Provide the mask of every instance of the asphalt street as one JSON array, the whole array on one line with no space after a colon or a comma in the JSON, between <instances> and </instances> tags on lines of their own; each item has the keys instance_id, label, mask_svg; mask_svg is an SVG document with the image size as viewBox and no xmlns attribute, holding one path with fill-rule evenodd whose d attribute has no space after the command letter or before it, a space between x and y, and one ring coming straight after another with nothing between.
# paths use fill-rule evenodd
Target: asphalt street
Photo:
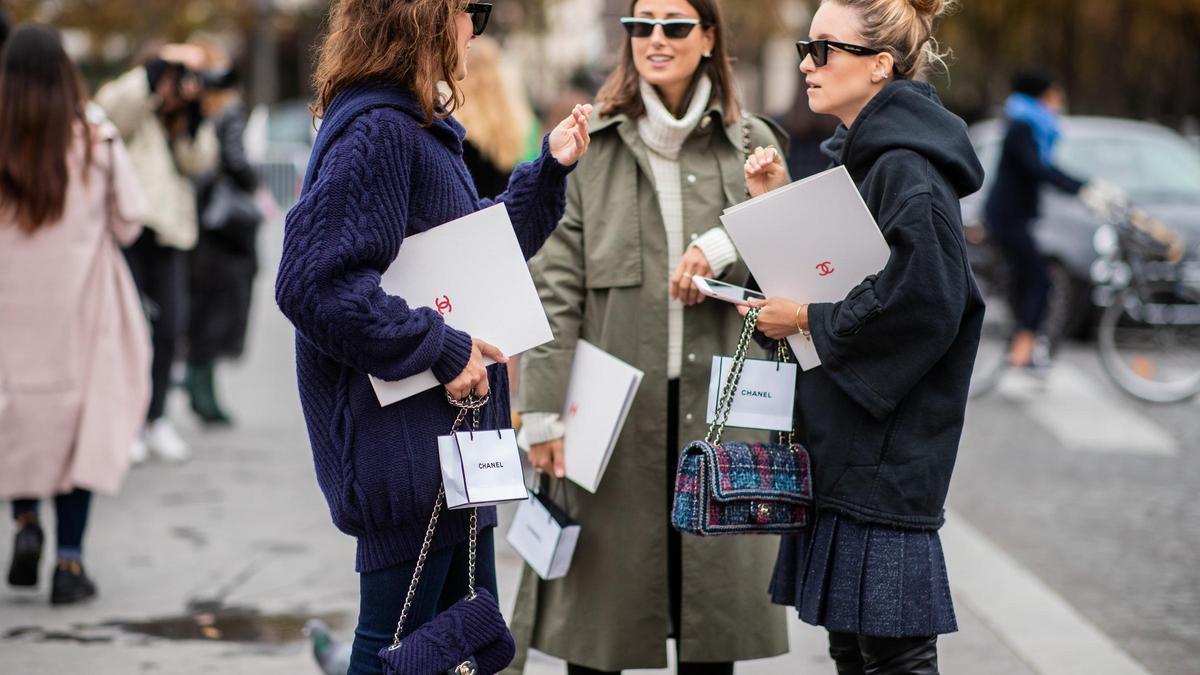
<instances>
[{"instance_id":1,"label":"asphalt street","mask_svg":"<svg viewBox=\"0 0 1200 675\"><path fill-rule=\"evenodd\" d=\"M945 541L961 631L942 640L942 672L968 675L1069 674L1196 675L1200 668L1200 509L1194 496L1200 481L1200 402L1155 407L1128 399L1105 380L1094 354L1086 344L1069 348L1044 386L1013 374L996 393L973 402L952 489ZM98 499L86 544L87 565L100 586L100 598L82 607L50 609L45 586L34 594L0 589L0 671L6 674L251 673L318 673L299 628L308 617L324 617L343 641L352 634L357 598L352 542L334 529L316 485L295 389L291 331L270 300L279 233L269 231L248 353L243 361L226 369L220 387L239 424L230 430L204 431L194 422L177 394L170 412L195 448L195 459L179 467L153 462L132 472L120 497ZM830 672L821 631L791 620L792 652L788 657L738 665L738 674ZM509 610L521 560L503 544L499 551L502 604ZM563 672L561 662L535 653L526 672L537 675ZM12 526L0 527L0 562L9 559Z\"/></svg>"}]
</instances>

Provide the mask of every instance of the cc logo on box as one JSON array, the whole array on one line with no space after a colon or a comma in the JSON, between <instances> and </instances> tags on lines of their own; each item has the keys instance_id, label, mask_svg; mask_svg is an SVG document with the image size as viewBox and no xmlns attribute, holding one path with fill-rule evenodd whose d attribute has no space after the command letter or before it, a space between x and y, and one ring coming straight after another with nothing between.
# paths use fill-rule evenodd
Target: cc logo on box
<instances>
[{"instance_id":1,"label":"cc logo on box","mask_svg":"<svg viewBox=\"0 0 1200 675\"><path fill-rule=\"evenodd\" d=\"M453 307L450 299L447 294L435 300L435 307L439 314L443 316L448 313L452 313Z\"/></svg>"},{"instance_id":2,"label":"cc logo on box","mask_svg":"<svg viewBox=\"0 0 1200 675\"><path fill-rule=\"evenodd\" d=\"M825 277L833 274L836 270L833 266L832 262L828 261L824 261L816 265L815 267L821 277Z\"/></svg>"}]
</instances>

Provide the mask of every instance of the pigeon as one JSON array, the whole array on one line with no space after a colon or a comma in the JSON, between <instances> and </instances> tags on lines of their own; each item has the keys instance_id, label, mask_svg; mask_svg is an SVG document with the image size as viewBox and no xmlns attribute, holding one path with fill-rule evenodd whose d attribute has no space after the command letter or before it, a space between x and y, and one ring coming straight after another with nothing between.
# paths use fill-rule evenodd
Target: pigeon
<instances>
[{"instance_id":1,"label":"pigeon","mask_svg":"<svg viewBox=\"0 0 1200 675\"><path fill-rule=\"evenodd\" d=\"M346 675L349 669L352 649L350 644L340 643L332 637L329 627L323 621L314 618L307 621L303 629L303 634L309 638L313 646L313 655L323 675Z\"/></svg>"}]
</instances>

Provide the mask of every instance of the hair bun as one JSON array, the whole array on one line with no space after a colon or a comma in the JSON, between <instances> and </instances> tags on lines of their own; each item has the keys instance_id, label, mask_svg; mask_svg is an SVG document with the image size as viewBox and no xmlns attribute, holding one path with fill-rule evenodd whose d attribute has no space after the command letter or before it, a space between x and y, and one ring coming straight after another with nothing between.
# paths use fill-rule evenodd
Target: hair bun
<instances>
[{"instance_id":1,"label":"hair bun","mask_svg":"<svg viewBox=\"0 0 1200 675\"><path fill-rule=\"evenodd\" d=\"M910 5L921 15L933 18L939 17L946 13L953 0L907 0Z\"/></svg>"}]
</instances>

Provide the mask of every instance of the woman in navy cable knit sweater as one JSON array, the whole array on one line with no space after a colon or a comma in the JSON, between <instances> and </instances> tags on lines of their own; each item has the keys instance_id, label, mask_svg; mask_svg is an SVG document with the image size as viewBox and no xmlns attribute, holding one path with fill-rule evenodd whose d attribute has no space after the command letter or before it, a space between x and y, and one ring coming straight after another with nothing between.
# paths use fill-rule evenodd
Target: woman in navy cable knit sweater
<instances>
[{"instance_id":1,"label":"woman in navy cable knit sweater","mask_svg":"<svg viewBox=\"0 0 1200 675\"><path fill-rule=\"evenodd\" d=\"M356 538L361 605L350 673L381 673L376 652L390 643L440 485L436 438L450 431L456 412L437 388L385 408L379 406L367 375L395 381L430 369L455 398L492 393L480 423L487 429L505 425L510 416L506 372L502 365L484 368L483 356L506 361L494 347L446 325L436 311L384 293L379 282L406 238L492 205L479 199L462 157L463 128L449 115L460 99L457 83L467 76L466 59L471 40L485 29L490 5L454 0L341 0L334 5L316 76L316 114L323 118L299 202L288 215L283 253L276 285L276 301L295 327L298 384L319 482L337 528ZM588 147L587 106L581 106L548 135L539 158L514 170L508 191L497 199L506 203L525 257L532 257L554 229L565 209L565 178ZM468 511L443 512L406 630L411 632L466 594L466 541L470 525ZM495 594L492 528L496 522L494 509L480 509L478 584Z\"/></svg>"}]
</instances>

